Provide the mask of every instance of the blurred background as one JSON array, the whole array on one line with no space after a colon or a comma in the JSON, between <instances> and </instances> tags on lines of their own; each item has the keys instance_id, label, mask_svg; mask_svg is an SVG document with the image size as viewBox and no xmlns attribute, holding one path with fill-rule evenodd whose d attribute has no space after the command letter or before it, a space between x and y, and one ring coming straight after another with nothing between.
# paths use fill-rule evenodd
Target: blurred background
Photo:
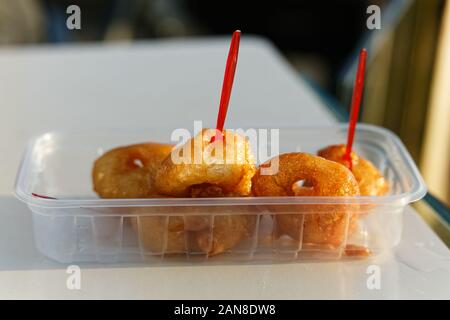
<instances>
[{"instance_id":1,"label":"blurred background","mask_svg":"<svg viewBox=\"0 0 450 320\"><path fill-rule=\"evenodd\" d=\"M82 1L48 0L0 0L0 46L49 45L58 45L66 43L133 41L158 38L227 35L238 28L249 34L262 36L271 40L303 78L318 90L342 121L347 117L358 51L363 45L369 49L366 84L361 120L389 128L400 136L419 166L432 194L445 203L450 204L450 92L450 3L445 0L411 0L271 1L262 1L139 0L86 0ZM66 28L66 8L73 3L82 8L82 29L74 32ZM381 7L381 29L369 30L366 25L367 9L371 4Z\"/></svg>"}]
</instances>

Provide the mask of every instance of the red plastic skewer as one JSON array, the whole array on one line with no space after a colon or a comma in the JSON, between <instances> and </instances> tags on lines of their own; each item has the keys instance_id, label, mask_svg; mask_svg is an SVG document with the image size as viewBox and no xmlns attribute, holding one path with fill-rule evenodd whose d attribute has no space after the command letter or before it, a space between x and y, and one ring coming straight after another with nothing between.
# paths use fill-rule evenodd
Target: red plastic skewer
<instances>
[{"instance_id":1,"label":"red plastic skewer","mask_svg":"<svg viewBox=\"0 0 450 320\"><path fill-rule=\"evenodd\" d=\"M51 199L56 200L56 198L48 196L40 195L41 194L32 193L33 196L45 199Z\"/></svg>"},{"instance_id":2,"label":"red plastic skewer","mask_svg":"<svg viewBox=\"0 0 450 320\"><path fill-rule=\"evenodd\" d=\"M215 137L210 141L213 141L222 137L221 133L223 129L228 107L232 89L236 66L237 64L239 48L241 30L237 30L233 33L231 42L225 70L223 83L222 88L216 127L217 132Z\"/></svg>"},{"instance_id":3,"label":"red plastic skewer","mask_svg":"<svg viewBox=\"0 0 450 320\"><path fill-rule=\"evenodd\" d=\"M364 78L367 52L365 48L362 48L359 55L359 61L356 75L355 80L354 87L351 104L351 109L347 141L346 150L344 156L344 160L348 161L350 171L352 168L352 164L351 153L354 136L359 113L362 95L364 84Z\"/></svg>"}]
</instances>

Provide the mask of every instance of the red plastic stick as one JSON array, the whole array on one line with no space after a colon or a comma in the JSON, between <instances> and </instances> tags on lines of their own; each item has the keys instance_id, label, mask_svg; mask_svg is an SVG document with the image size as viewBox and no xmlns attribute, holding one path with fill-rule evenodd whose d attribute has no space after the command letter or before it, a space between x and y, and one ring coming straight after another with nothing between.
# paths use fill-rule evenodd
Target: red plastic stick
<instances>
[{"instance_id":1,"label":"red plastic stick","mask_svg":"<svg viewBox=\"0 0 450 320\"><path fill-rule=\"evenodd\" d=\"M41 194L32 193L33 196L46 199L52 199L56 200L56 198L48 196L40 195Z\"/></svg>"},{"instance_id":2,"label":"red plastic stick","mask_svg":"<svg viewBox=\"0 0 450 320\"><path fill-rule=\"evenodd\" d=\"M364 84L364 78L367 52L365 48L360 50L358 67L355 79L354 87L351 104L351 109L347 141L346 150L344 156L344 160L348 161L350 170L352 169L351 151L354 138L355 131L359 113L362 95Z\"/></svg>"},{"instance_id":3,"label":"red plastic stick","mask_svg":"<svg viewBox=\"0 0 450 320\"><path fill-rule=\"evenodd\" d=\"M226 65L222 89L218 115L217 119L216 128L218 130L217 134L215 138L221 138L221 133L223 129L228 107L232 89L236 66L237 64L241 30L237 30L233 33ZM211 140L214 141L214 138Z\"/></svg>"}]
</instances>

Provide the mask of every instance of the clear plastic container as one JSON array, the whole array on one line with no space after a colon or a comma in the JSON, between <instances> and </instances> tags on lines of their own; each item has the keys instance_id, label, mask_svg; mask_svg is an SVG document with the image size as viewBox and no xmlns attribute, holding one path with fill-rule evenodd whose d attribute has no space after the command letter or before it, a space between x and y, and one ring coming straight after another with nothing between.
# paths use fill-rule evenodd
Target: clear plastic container
<instances>
[{"instance_id":1,"label":"clear plastic container","mask_svg":"<svg viewBox=\"0 0 450 320\"><path fill-rule=\"evenodd\" d=\"M18 174L16 185L16 196L30 207L32 213L35 239L38 249L48 257L63 263L86 262L129 262L168 263L186 261L192 263L205 262L286 261L343 259L375 255L390 249L399 243L402 229L402 216L405 206L425 195L426 187L412 159L398 138L386 129L361 124L357 126L354 148L357 152L374 163L379 168L390 183L390 194L380 197L260 197L236 198L118 199L101 199L93 192L91 174L93 162L102 152L117 146L148 141L168 142L172 129L150 128L123 130L100 130L89 132L50 132L36 137L30 142ZM300 151L314 153L325 146L345 142L347 129L346 123L332 126L280 128L280 153ZM315 215L325 217L336 212L336 208L342 208L341 237L332 244L309 239L303 234L306 221ZM223 225L230 224L229 234L235 234L233 221L246 220L246 232L235 245L221 254L213 255L207 253L196 245L199 233L202 232L203 243L213 243L223 230ZM293 238L280 234L277 224L277 216L290 214L305 220L298 229L298 236ZM200 232L183 229L193 219L201 219L205 225ZM33 194L49 196L57 199L44 199Z\"/></svg>"}]
</instances>

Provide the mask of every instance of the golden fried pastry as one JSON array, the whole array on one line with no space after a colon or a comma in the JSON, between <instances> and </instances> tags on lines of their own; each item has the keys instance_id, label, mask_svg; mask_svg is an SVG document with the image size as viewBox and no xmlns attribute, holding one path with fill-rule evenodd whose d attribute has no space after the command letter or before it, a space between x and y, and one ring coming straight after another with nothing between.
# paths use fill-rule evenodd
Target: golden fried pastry
<instances>
[{"instance_id":1,"label":"golden fried pastry","mask_svg":"<svg viewBox=\"0 0 450 320\"><path fill-rule=\"evenodd\" d=\"M226 129L221 138L211 141L217 131L210 129L206 129L191 139L184 145L172 151L171 155L165 159L156 175L155 184L157 191L162 194L171 196L202 197L247 196L251 191L251 179L256 170L255 162L246 138ZM192 216L186 217L186 225L191 231L195 226L198 230L203 225L205 230L197 231L194 238L200 250L211 255L217 254L232 248L238 244L242 239L248 236L256 218L252 216L231 214L224 215L225 206L218 206L203 216ZM215 215L213 229L209 228L211 215Z\"/></svg>"},{"instance_id":2,"label":"golden fried pastry","mask_svg":"<svg viewBox=\"0 0 450 320\"><path fill-rule=\"evenodd\" d=\"M288 153L278 156L279 166L278 172L272 175L261 175L261 169L271 165L271 160L261 165L253 178L252 192L257 196L356 196L360 194L358 184L352 173L346 167L320 157L303 153ZM269 210L273 211L278 233L288 235L297 240L302 240L304 244L339 246L345 238L352 218L352 212L356 208L349 205L304 204L292 206L288 208L281 206L270 206ZM291 211L294 207L296 212L304 214L286 214L287 210ZM297 185L300 181L304 182L302 186ZM278 212L283 214L275 214Z\"/></svg>"},{"instance_id":3,"label":"golden fried pastry","mask_svg":"<svg viewBox=\"0 0 450 320\"><path fill-rule=\"evenodd\" d=\"M121 147L110 150L96 160L94 164L93 173L94 189L102 198L138 198L161 197L154 189L154 177L157 169L161 163L170 153L173 146L168 144L150 143L139 144ZM133 208L131 213L143 215L148 212L149 216L142 216L131 220L133 229L137 232L144 248L156 254L169 253L182 253L186 251L185 240L184 220L180 217L169 216L170 210L166 208ZM152 210L163 215L156 215Z\"/></svg>"},{"instance_id":4,"label":"golden fried pastry","mask_svg":"<svg viewBox=\"0 0 450 320\"><path fill-rule=\"evenodd\" d=\"M230 210L227 206L209 206L204 209L196 207L178 207L177 209L165 207L161 208L137 208L132 212L141 214L139 218L140 226L135 219L132 226L139 234L140 240L144 248L154 253L162 253L166 254L177 253L206 253L211 256L218 254L233 248L243 240L253 235L257 215L248 214L256 211L250 206L240 209L246 212L235 212L234 208ZM194 197L216 197L221 195L215 192L216 188L204 185L196 187Z\"/></svg>"},{"instance_id":5,"label":"golden fried pastry","mask_svg":"<svg viewBox=\"0 0 450 320\"><path fill-rule=\"evenodd\" d=\"M233 248L246 238L250 238L253 234L256 220L255 209L250 206L244 206L239 209L246 212L236 212L236 208L230 209L226 206L217 206L215 207L208 207L208 214L203 216L191 216L185 221L190 221L192 225L212 225L212 230L209 228L196 232L193 238L200 251L207 253L211 256L221 253ZM191 188L191 197L224 197L223 191L220 187L206 184L202 184ZM225 214L229 211L229 215ZM193 221L190 219L197 219Z\"/></svg>"},{"instance_id":6,"label":"golden fried pastry","mask_svg":"<svg viewBox=\"0 0 450 320\"><path fill-rule=\"evenodd\" d=\"M196 244L200 250L207 253L211 256L221 253L233 248L241 242L245 238L250 238L253 234L256 221L256 215L241 215L230 212L230 215L218 215L214 216L214 224L212 232L209 229L197 232L195 236Z\"/></svg>"},{"instance_id":7,"label":"golden fried pastry","mask_svg":"<svg viewBox=\"0 0 450 320\"><path fill-rule=\"evenodd\" d=\"M115 148L107 152L101 156L95 161L92 174L94 189L97 194L103 198L144 198L156 196L157 192L154 186L155 183L154 178L157 170L162 162L170 153L173 146L168 144L150 143L139 144Z\"/></svg>"},{"instance_id":8,"label":"golden fried pastry","mask_svg":"<svg viewBox=\"0 0 450 320\"><path fill-rule=\"evenodd\" d=\"M351 170L359 185L361 196L381 196L385 194L389 191L389 184L378 169L369 161L359 156L355 152L351 152L352 166ZM348 163L344 158L346 147L343 143L342 145L332 145L318 151L318 155L326 159L340 163L348 167Z\"/></svg>"},{"instance_id":9,"label":"golden fried pastry","mask_svg":"<svg viewBox=\"0 0 450 320\"><path fill-rule=\"evenodd\" d=\"M183 217L166 216L162 215L163 216L148 216L138 217L131 220L133 228L138 233L142 246L147 250L155 254L166 254L185 253L187 249L187 245L188 236L183 226Z\"/></svg>"},{"instance_id":10,"label":"golden fried pastry","mask_svg":"<svg viewBox=\"0 0 450 320\"><path fill-rule=\"evenodd\" d=\"M155 182L156 190L161 194L178 197L189 196L193 187L204 184L218 187L224 195L246 196L250 194L251 188L251 179L256 169L254 157L251 153L250 147L246 138L231 131L225 130L222 139L211 140L215 135L216 131L212 129L205 129L196 136L188 141L183 145L173 150L170 156L166 158L157 172Z\"/></svg>"}]
</instances>

